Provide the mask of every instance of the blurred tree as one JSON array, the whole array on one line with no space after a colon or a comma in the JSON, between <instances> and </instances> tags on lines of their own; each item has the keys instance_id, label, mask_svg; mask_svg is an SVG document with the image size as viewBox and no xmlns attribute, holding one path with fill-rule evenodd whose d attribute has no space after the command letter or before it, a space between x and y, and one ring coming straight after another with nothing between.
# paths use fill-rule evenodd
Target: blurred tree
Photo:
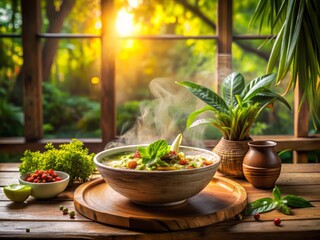
<instances>
[{"instance_id":1,"label":"blurred tree","mask_svg":"<svg viewBox=\"0 0 320 240\"><path fill-rule=\"evenodd\" d=\"M49 24L47 29L47 33L60 33L65 19L71 11L75 4L75 0L62 0L58 5L56 0L46 0L46 14L49 21ZM44 56L42 59L42 73L44 81L48 81L53 60L57 52L58 45L59 41L59 38L49 38L44 42L43 47L43 51L42 55Z\"/></svg>"},{"instance_id":2,"label":"blurred tree","mask_svg":"<svg viewBox=\"0 0 320 240\"><path fill-rule=\"evenodd\" d=\"M47 0L45 8L47 17L49 21L49 24L47 29L47 33L60 33L65 19L68 15L72 9L75 3L75 0L63 0L59 1L51 0ZM55 56L57 52L58 45L60 38L47 38L43 45L42 56L42 67L43 81L47 81L49 78L51 67ZM14 104L18 105L22 105L23 99L22 89L23 81L23 65L17 77L15 85L13 90L11 94L11 99Z\"/></svg>"}]
</instances>

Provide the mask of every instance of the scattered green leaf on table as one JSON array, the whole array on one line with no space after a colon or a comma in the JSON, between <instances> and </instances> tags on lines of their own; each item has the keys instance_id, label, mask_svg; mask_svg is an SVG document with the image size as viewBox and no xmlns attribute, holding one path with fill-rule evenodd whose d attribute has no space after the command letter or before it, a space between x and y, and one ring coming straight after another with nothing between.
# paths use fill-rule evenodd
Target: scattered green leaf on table
<instances>
[{"instance_id":1,"label":"scattered green leaf on table","mask_svg":"<svg viewBox=\"0 0 320 240\"><path fill-rule=\"evenodd\" d=\"M300 197L298 197L294 195L288 195L282 198L280 189L276 186L275 186L272 192L273 198L273 199L268 197L262 198L252 202L247 205L244 211L245 216L246 215L253 215L257 213L261 213L270 211L276 209L280 210L284 214L288 215L292 214L292 213L289 207L299 208L312 207L314 206L308 201Z\"/></svg>"},{"instance_id":2,"label":"scattered green leaf on table","mask_svg":"<svg viewBox=\"0 0 320 240\"><path fill-rule=\"evenodd\" d=\"M245 210L245 215L253 215L257 213L267 212L272 210L276 208L276 204L274 202L272 198L262 198L248 204Z\"/></svg>"},{"instance_id":3,"label":"scattered green leaf on table","mask_svg":"<svg viewBox=\"0 0 320 240\"><path fill-rule=\"evenodd\" d=\"M294 208L298 208L313 207L313 205L308 201L302 198L298 197L294 195L288 195L284 197L283 200L287 206L294 207Z\"/></svg>"}]
</instances>

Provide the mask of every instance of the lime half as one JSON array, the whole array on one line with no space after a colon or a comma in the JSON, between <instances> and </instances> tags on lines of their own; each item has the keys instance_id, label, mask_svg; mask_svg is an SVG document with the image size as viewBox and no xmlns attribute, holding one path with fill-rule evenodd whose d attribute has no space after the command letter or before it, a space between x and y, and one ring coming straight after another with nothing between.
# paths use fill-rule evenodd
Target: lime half
<instances>
[{"instance_id":1,"label":"lime half","mask_svg":"<svg viewBox=\"0 0 320 240\"><path fill-rule=\"evenodd\" d=\"M31 187L26 185L16 184L12 184L4 187L4 192L8 199L9 199L15 202L22 202L26 200L29 196L31 193Z\"/></svg>"}]
</instances>

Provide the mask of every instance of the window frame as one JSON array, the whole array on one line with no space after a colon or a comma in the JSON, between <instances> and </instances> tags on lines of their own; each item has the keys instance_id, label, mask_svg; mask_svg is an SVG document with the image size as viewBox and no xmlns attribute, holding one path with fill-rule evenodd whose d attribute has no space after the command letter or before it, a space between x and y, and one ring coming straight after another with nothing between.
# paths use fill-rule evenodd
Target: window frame
<instances>
[{"instance_id":1,"label":"window frame","mask_svg":"<svg viewBox=\"0 0 320 240\"><path fill-rule=\"evenodd\" d=\"M23 138L0 138L0 152L21 152L27 149L34 150L42 149L47 142L51 142L55 145L71 141L68 139L43 139L42 89L41 85L42 81L41 64L41 53L42 49L41 39L46 38L99 38L101 42L101 73L101 130L102 134L101 139L81 139L90 150L96 152L103 150L107 143L117 138L116 134L115 73L115 59L116 55L114 44L118 39L155 40L179 40L192 39L211 40L213 39L217 41L216 63L216 83L215 87L217 91L224 77L230 73L232 68L232 44L234 40L266 39L271 36L251 35L232 35L232 23L233 19L232 6L232 0L218 0L217 17L217 35L211 35L190 36L172 35L155 35L116 37L114 25L115 17L115 9L113 0L100 0L101 10L102 26L100 35L88 34L46 33L41 33L41 0L30 0L28 1L21 1L22 17L23 21L22 28L22 34L2 34L0 37L22 37L24 68L24 109L25 121L24 128L25 132ZM304 126L308 126L308 113L305 111L294 111L294 136L258 136L262 139L269 138L276 140L279 143L278 150L288 149L288 148L296 150L294 156L294 162L308 162L306 151L319 149L320 141L319 136L308 139L308 129ZM206 141L206 145L209 149L214 146L218 140ZM301 94L296 89L295 94L295 105L301 99ZM296 144L301 140L304 144Z\"/></svg>"}]
</instances>

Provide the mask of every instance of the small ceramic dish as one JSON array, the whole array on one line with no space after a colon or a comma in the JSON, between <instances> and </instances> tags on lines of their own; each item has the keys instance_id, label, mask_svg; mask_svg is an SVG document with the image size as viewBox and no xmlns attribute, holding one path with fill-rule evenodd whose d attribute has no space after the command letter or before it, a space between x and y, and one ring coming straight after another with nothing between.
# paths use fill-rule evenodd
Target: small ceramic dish
<instances>
[{"instance_id":1,"label":"small ceramic dish","mask_svg":"<svg viewBox=\"0 0 320 240\"><path fill-rule=\"evenodd\" d=\"M62 180L54 182L40 183L34 183L25 181L26 179L30 174L31 173L27 173L19 177L19 183L25 185L30 186L31 188L31 196L32 196L39 199L43 199L52 198L56 196L65 190L69 182L70 177L67 173L60 171L55 171L57 174Z\"/></svg>"}]
</instances>

